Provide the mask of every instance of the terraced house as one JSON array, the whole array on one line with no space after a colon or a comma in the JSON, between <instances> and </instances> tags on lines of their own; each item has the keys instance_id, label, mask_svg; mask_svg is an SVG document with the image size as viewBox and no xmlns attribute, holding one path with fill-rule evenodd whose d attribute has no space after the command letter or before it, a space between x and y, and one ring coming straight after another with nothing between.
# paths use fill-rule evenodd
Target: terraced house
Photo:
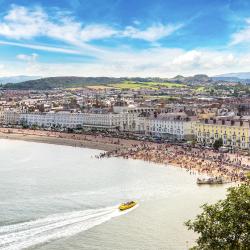
<instances>
[{"instance_id":1,"label":"terraced house","mask_svg":"<svg viewBox=\"0 0 250 250\"><path fill-rule=\"evenodd\" d=\"M205 145L209 145L213 144L215 140L221 138L224 146L227 146L233 148L237 148L246 149L250 148L250 142L249 138L250 134L250 119L246 117L245 118L235 117L229 118L221 117L214 119L207 119L197 122L195 132L196 130L197 141Z\"/></svg>"}]
</instances>

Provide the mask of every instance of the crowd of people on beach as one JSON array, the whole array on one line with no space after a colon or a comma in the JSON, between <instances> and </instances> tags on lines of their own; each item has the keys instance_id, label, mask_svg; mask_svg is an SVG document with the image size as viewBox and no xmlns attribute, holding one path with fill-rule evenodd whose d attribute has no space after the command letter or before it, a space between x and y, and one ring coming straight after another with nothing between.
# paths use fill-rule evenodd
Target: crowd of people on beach
<instances>
[{"instance_id":1,"label":"crowd of people on beach","mask_svg":"<svg viewBox=\"0 0 250 250\"><path fill-rule=\"evenodd\" d=\"M241 181L245 181L245 171L250 170L250 166L244 163L240 156L231 156L225 153L213 152L212 150L195 148L184 146L169 144L158 144L143 142L144 143L131 145L131 147L123 148L118 149L111 152L102 153L97 157L119 157L137 159L167 165L177 166L185 169L191 173L195 173L212 177L223 177L227 181L234 182Z\"/></svg>"}]
</instances>

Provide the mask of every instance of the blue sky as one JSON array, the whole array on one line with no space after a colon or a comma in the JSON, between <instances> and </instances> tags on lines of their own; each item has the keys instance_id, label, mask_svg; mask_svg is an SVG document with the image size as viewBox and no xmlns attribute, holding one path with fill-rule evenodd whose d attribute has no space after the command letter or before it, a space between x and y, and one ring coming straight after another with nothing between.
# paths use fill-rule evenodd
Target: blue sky
<instances>
[{"instance_id":1,"label":"blue sky","mask_svg":"<svg viewBox=\"0 0 250 250\"><path fill-rule=\"evenodd\" d=\"M20 75L36 75L47 76L66 75L89 76L151 76L170 77L178 74L187 75L202 73L213 75L231 72L250 71L250 0L244 0L150 0L55 0L51 1L43 0L38 1L22 0L11 1L0 0L0 76Z\"/></svg>"}]
</instances>

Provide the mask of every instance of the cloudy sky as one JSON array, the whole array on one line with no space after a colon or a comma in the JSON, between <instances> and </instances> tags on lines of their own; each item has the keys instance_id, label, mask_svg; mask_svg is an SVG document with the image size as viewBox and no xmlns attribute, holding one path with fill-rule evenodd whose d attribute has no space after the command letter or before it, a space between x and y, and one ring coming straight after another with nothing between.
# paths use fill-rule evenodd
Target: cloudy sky
<instances>
[{"instance_id":1,"label":"cloudy sky","mask_svg":"<svg viewBox=\"0 0 250 250\"><path fill-rule=\"evenodd\" d=\"M187 75L202 73L213 75L224 73L250 71L250 0L244 0L113 0L12 0L0 0L0 76L27 75L52 76L60 75L95 76L149 76L170 77L178 74Z\"/></svg>"}]
</instances>

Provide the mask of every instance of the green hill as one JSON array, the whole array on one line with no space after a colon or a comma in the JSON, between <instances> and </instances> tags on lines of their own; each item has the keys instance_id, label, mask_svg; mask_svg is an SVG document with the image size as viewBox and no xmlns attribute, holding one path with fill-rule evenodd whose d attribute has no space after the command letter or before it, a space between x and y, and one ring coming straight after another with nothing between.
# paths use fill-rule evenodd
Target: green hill
<instances>
[{"instance_id":1,"label":"green hill","mask_svg":"<svg viewBox=\"0 0 250 250\"><path fill-rule=\"evenodd\" d=\"M102 77L50 77L48 78L44 78L17 83L9 83L2 86L2 89L23 90L48 90L58 88L70 88L83 87L97 85L108 85L112 84L112 87L113 85L122 83L126 81L139 82L152 82L152 80L160 82L168 81L166 79L156 78L142 78L138 77L130 78L124 78Z\"/></svg>"},{"instance_id":2,"label":"green hill","mask_svg":"<svg viewBox=\"0 0 250 250\"><path fill-rule=\"evenodd\" d=\"M174 78L170 79L165 78L151 77L147 78L135 77L128 78L128 77L119 78L109 77L75 77L71 76L67 77L54 77L44 78L16 83L10 83L2 85L1 89L20 90L49 90L59 88L73 88L82 87L103 85L110 86L114 86L119 83L121 88L125 83L136 83L134 84L150 87L162 86L169 87L182 87L185 85L209 84L214 83L213 80L205 75L196 75L192 77L186 77L178 76ZM129 89L132 86L127 86Z\"/></svg>"},{"instance_id":3,"label":"green hill","mask_svg":"<svg viewBox=\"0 0 250 250\"><path fill-rule=\"evenodd\" d=\"M3 89L7 89L26 90L32 89L35 90L48 90L58 88L67 88L80 87L84 87L93 85L97 85L113 83L122 82L122 79L117 78L101 77L51 77L47 78L43 78L35 80L26 81L18 83L9 83L2 86Z\"/></svg>"}]
</instances>

